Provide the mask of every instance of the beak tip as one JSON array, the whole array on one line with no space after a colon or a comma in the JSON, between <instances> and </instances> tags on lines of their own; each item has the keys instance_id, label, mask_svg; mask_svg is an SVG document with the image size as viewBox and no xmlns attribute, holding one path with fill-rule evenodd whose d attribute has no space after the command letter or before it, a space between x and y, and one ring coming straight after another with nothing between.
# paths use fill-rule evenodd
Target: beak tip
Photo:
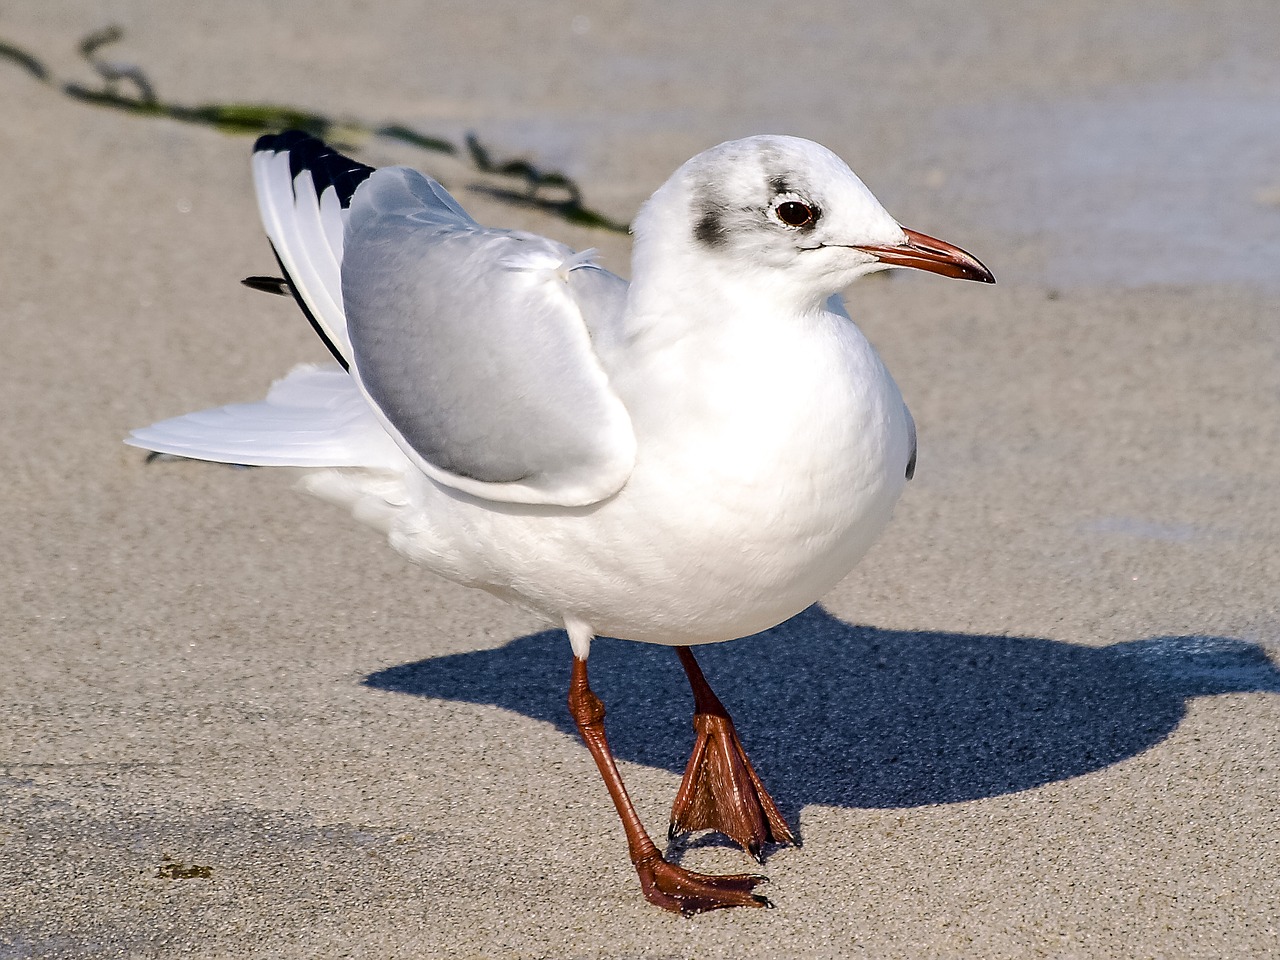
<instances>
[{"instance_id":1,"label":"beak tip","mask_svg":"<svg viewBox=\"0 0 1280 960\"><path fill-rule=\"evenodd\" d=\"M879 247L865 248L876 254L881 261L896 266L912 267L956 279L962 279L992 284L996 282L993 273L973 255L949 243L904 227L907 243L891 247Z\"/></svg>"}]
</instances>

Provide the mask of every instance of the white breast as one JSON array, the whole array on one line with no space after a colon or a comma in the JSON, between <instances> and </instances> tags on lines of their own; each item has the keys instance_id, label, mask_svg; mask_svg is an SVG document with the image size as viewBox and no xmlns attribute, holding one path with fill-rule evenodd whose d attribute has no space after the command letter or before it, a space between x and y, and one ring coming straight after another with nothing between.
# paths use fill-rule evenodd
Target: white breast
<instances>
[{"instance_id":1,"label":"white breast","mask_svg":"<svg viewBox=\"0 0 1280 960\"><path fill-rule=\"evenodd\" d=\"M909 444L907 418L898 389L869 344L848 318L826 313L801 337L793 330L768 330L707 346L690 337L643 358L629 357L628 377L617 384L637 431L638 453L635 471L619 495L592 507L575 509L479 505L422 480L413 494L414 507L392 531L393 546L442 574L491 591L557 620L571 614L604 635L658 643L687 644L733 639L771 626L809 606L849 571L883 529L904 483Z\"/></svg>"}]
</instances>

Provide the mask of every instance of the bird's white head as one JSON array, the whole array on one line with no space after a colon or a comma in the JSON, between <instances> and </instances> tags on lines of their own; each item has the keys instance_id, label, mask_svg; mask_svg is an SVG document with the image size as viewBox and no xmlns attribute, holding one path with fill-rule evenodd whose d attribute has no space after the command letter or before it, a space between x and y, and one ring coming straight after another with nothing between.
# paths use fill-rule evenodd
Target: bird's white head
<instances>
[{"instance_id":1,"label":"bird's white head","mask_svg":"<svg viewBox=\"0 0 1280 960\"><path fill-rule=\"evenodd\" d=\"M637 280L651 272L668 272L685 264L690 271L727 274L738 284L798 302L821 302L864 274L894 266L915 267L953 277L993 282L990 272L972 256L951 245L901 227L839 156L815 142L787 136L758 136L719 144L687 161L647 202L635 222L634 274Z\"/></svg>"}]
</instances>

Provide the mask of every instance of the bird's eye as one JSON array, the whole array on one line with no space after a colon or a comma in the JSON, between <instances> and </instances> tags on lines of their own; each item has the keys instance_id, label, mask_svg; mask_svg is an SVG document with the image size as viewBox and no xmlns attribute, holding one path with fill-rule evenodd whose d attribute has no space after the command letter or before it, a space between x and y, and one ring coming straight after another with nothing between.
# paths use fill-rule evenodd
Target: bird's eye
<instances>
[{"instance_id":1,"label":"bird's eye","mask_svg":"<svg viewBox=\"0 0 1280 960\"><path fill-rule=\"evenodd\" d=\"M802 227L809 226L816 222L817 214L814 208L804 202L789 200L778 204L775 208L775 214L782 223L791 227Z\"/></svg>"}]
</instances>

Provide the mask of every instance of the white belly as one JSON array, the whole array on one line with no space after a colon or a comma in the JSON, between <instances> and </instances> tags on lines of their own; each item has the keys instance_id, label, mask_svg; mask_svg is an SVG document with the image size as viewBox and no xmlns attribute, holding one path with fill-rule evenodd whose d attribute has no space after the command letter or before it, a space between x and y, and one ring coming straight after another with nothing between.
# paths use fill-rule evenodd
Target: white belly
<instances>
[{"instance_id":1,"label":"white belly","mask_svg":"<svg viewBox=\"0 0 1280 960\"><path fill-rule=\"evenodd\" d=\"M806 608L846 575L881 532L904 485L909 449L907 415L896 386L861 333L846 318L809 342L787 337L756 351L760 364L744 371L743 357L735 357L726 377L705 369L693 380L677 364L663 384L663 374L644 371L645 396L625 397L635 422L639 452L633 477L615 497L591 507L574 509L488 504L460 497L419 476L411 477L408 509L401 511L389 531L392 544L405 555L452 579L480 587L559 622L575 617L598 634L655 643L694 644L732 639L768 628Z\"/></svg>"}]
</instances>

